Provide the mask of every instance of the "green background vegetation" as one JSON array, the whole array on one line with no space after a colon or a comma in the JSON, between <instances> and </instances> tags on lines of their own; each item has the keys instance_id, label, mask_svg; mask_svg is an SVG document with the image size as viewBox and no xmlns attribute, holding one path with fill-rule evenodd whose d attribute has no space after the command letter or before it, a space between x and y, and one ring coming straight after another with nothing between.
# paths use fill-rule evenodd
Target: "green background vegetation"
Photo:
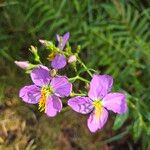
<instances>
[{"instance_id":1,"label":"green background vegetation","mask_svg":"<svg viewBox=\"0 0 150 150\"><path fill-rule=\"evenodd\" d=\"M31 44L39 47L41 55L46 62L45 52L44 50L38 41L39 39L54 40L56 33L62 34L68 31L71 33L70 43L74 48L78 45L81 45L81 57L87 65L103 74L105 73L110 74L115 78L115 90L123 90L127 92L128 105L129 109L125 115L114 117L112 115L112 119L102 133L103 139L99 138L101 132L95 135L91 135L88 131L82 131L82 125L84 129L86 127L81 124L81 129L77 130L81 123L78 118L79 116L73 116L77 118L75 122L71 123L69 127L60 131L60 127L57 123L62 124L63 117L74 115L76 114L72 112L60 115L55 121L44 117L46 120L42 125L41 116L38 123L34 123L34 127L38 128L39 132L34 133L32 138L26 132L28 141L27 141L29 149L36 149L39 144L42 149L58 149L59 145L56 141L48 143L50 141L56 140L63 137L66 132L69 137L73 129L76 134L77 134L76 141L79 145L76 149L83 149L87 144L95 145L95 147L88 147L97 150L100 145L99 143L108 145L108 143L114 145L114 149L119 147L118 141L122 140L126 147L126 149L137 149L137 147L144 150L150 149L150 145L149 141L150 137L150 65L150 0L86 0L82 1L78 0L15 0L0 0L0 107L1 123L8 117L6 109L10 108L12 112L17 111L16 120L29 119L34 120L31 116L38 114L33 107L26 106L22 103L18 101L18 91L20 87L29 82L29 78L22 73L14 64L14 60L29 60L33 63L33 59L28 50ZM9 146L6 139L2 137L0 140L0 149ZM38 137L34 135L41 135L40 130L44 125L49 127L42 136ZM19 109L25 109L29 115L32 111L32 115L28 118L28 115L23 114ZM68 117L65 123L69 123L69 119L72 120L72 117ZM29 124L28 131L33 130ZM82 134L82 138L78 138L78 134ZM113 130L113 134L106 135ZM115 125L111 124L115 119ZM66 141L70 141L66 137ZM41 143L37 143L38 139Z\"/></svg>"}]
</instances>

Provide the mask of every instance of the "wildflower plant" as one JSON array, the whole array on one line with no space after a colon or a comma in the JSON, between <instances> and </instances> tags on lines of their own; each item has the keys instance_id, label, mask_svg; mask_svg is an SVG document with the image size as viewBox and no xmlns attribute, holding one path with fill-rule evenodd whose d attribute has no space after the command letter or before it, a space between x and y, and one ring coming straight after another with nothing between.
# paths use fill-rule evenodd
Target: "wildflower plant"
<instances>
[{"instance_id":1,"label":"wildflower plant","mask_svg":"<svg viewBox=\"0 0 150 150\"><path fill-rule=\"evenodd\" d=\"M27 61L15 61L15 64L29 73L33 84L27 85L20 89L19 96L24 102L31 104L38 104L38 108L40 112L46 113L48 117L53 117L57 115L62 111L60 110L66 111L70 108L77 112L86 115L90 114L87 123L88 128L91 132L95 132L99 130L103 127L106 122L108 118L108 110L115 112L113 113L122 114L127 111L126 97L125 93L117 92L111 92L113 83L113 79L112 76L105 74L102 75L93 69L87 67L84 63L79 56L80 46L77 46L76 50L72 50L69 44L70 33L68 32L62 36L56 35L58 44L57 42L56 46L52 41L43 40L39 40L42 45L48 50L47 61L48 59L48 66L47 66L41 62L41 58L38 53L38 48L31 46L30 50L33 54L35 59L36 64L33 64ZM83 82L78 90L75 93L75 86L77 80ZM68 67L72 68L75 75L72 77L66 68ZM65 70L66 69L65 74L60 71ZM86 74L87 78L82 76ZM62 104L62 98L65 99ZM66 104L64 108L63 106L64 102Z\"/></svg>"}]
</instances>

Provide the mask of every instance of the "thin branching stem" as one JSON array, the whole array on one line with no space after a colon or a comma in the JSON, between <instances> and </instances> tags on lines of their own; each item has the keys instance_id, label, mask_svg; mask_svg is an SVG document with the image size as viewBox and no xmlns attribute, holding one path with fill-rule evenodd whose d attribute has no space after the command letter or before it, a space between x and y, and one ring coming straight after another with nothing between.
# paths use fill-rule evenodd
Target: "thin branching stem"
<instances>
[{"instance_id":1,"label":"thin branching stem","mask_svg":"<svg viewBox=\"0 0 150 150\"><path fill-rule=\"evenodd\" d=\"M77 61L78 59L78 61L81 65L87 72L92 78L92 73L91 72L86 65L82 62L80 58L78 57Z\"/></svg>"}]
</instances>

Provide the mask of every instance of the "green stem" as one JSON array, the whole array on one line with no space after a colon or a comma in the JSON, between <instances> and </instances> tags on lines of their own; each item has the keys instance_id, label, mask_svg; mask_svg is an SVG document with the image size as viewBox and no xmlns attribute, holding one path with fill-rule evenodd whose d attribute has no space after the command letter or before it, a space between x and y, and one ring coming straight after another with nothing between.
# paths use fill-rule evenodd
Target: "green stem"
<instances>
[{"instance_id":1,"label":"green stem","mask_svg":"<svg viewBox=\"0 0 150 150\"><path fill-rule=\"evenodd\" d=\"M137 109L135 105L136 104L134 104L130 101L128 101L128 103L131 107L137 111Z\"/></svg>"},{"instance_id":2,"label":"green stem","mask_svg":"<svg viewBox=\"0 0 150 150\"><path fill-rule=\"evenodd\" d=\"M69 81L72 82L76 81L77 79L87 83L89 83L89 81L77 75L78 76L72 77L74 78L69 78Z\"/></svg>"},{"instance_id":3,"label":"green stem","mask_svg":"<svg viewBox=\"0 0 150 150\"><path fill-rule=\"evenodd\" d=\"M78 79L84 82L89 83L89 81L79 76L78 76L77 80Z\"/></svg>"},{"instance_id":4,"label":"green stem","mask_svg":"<svg viewBox=\"0 0 150 150\"><path fill-rule=\"evenodd\" d=\"M80 58L78 57L77 61L78 59L78 61L83 67L92 78L92 74L86 65L82 62Z\"/></svg>"},{"instance_id":5,"label":"green stem","mask_svg":"<svg viewBox=\"0 0 150 150\"><path fill-rule=\"evenodd\" d=\"M86 96L88 94L80 93L71 93L70 95L71 97L78 96Z\"/></svg>"}]
</instances>

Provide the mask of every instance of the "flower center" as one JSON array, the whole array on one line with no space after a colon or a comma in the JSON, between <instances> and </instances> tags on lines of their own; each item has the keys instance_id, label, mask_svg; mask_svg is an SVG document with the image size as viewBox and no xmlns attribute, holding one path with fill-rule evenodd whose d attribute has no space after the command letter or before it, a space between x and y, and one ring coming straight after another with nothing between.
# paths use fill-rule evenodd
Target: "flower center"
<instances>
[{"instance_id":1,"label":"flower center","mask_svg":"<svg viewBox=\"0 0 150 150\"><path fill-rule=\"evenodd\" d=\"M95 109L96 122L98 122L102 112L102 107L103 109L102 105L102 101L98 99L94 101L93 100L93 105Z\"/></svg>"},{"instance_id":2,"label":"flower center","mask_svg":"<svg viewBox=\"0 0 150 150\"><path fill-rule=\"evenodd\" d=\"M50 61L51 61L55 58L56 54L55 52L51 52L48 56L47 60L48 59Z\"/></svg>"},{"instance_id":3,"label":"flower center","mask_svg":"<svg viewBox=\"0 0 150 150\"><path fill-rule=\"evenodd\" d=\"M42 87L41 92L41 96L38 106L38 108L40 111L41 112L45 110L45 106L47 97L53 93L53 90L51 86L49 85L45 85L47 86Z\"/></svg>"}]
</instances>

